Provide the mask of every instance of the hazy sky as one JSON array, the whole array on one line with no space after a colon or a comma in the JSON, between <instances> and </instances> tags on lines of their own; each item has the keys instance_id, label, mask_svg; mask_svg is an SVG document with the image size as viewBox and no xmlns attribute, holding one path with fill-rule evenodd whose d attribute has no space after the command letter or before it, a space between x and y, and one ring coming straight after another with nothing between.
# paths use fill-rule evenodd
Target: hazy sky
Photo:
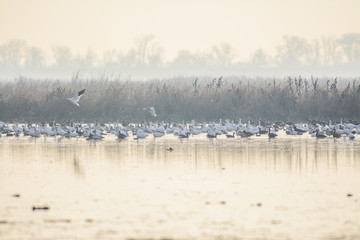
<instances>
[{"instance_id":1,"label":"hazy sky","mask_svg":"<svg viewBox=\"0 0 360 240\"><path fill-rule=\"evenodd\" d=\"M166 51L168 60L174 57L177 51L181 49L188 49L192 51L209 49L214 43L227 42L237 49L239 55L248 56L253 53L256 49L261 48L271 54L284 35L297 35L310 40L324 36L340 36L345 33L360 33L360 0L212 0L73 0L0 0L0 45L11 39L23 39L30 45L39 47L50 53L52 47L60 45L69 46L75 53L83 54L90 48L101 56L104 51L113 49L127 51L132 47L137 36L148 34L153 34L158 42Z\"/></svg>"}]
</instances>

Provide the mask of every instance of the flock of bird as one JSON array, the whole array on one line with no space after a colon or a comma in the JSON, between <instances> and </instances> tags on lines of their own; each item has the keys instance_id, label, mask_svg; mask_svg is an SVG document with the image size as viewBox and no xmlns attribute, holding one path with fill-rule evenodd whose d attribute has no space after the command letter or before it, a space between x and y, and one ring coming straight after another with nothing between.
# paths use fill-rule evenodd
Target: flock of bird
<instances>
[{"instance_id":1,"label":"flock of bird","mask_svg":"<svg viewBox=\"0 0 360 240\"><path fill-rule=\"evenodd\" d=\"M279 122L263 125L259 122L258 124L252 124L249 120L247 124L242 123L240 118L238 122L226 120L224 124L220 118L220 123L196 123L193 121L190 123L167 123L163 122L156 124L151 122L143 124L121 124L117 123L109 124L64 124L48 123L30 124L6 123L0 121L0 135L20 137L20 135L34 137L48 136L53 137L57 136L69 138L84 137L88 140L102 140L107 135L115 135L119 139L125 139L131 137L135 139L143 139L151 135L157 138L172 134L180 138L188 138L192 136L204 134L208 138L216 138L224 134L227 138L234 138L238 136L245 138L256 136L266 135L270 138L277 138L279 130L285 131L287 135L302 135L307 133L316 138L324 138L328 137L339 138L343 136L353 140L356 134L360 134L360 124L346 123L341 122L333 124L330 120L328 124L323 123L311 124L305 124L286 122L288 123ZM67 99L79 108L79 100L86 90L84 89L75 94L73 97ZM153 117L157 117L154 106L142 108Z\"/></svg>"},{"instance_id":2,"label":"flock of bird","mask_svg":"<svg viewBox=\"0 0 360 240\"><path fill-rule=\"evenodd\" d=\"M60 137L71 138L82 137L88 140L101 140L108 136L113 135L122 140L127 138L140 139L148 138L151 134L154 138L159 138L169 134L181 138L187 138L198 135L204 135L208 138L216 138L219 136L223 136L227 138L232 138L239 137L246 138L254 136L266 136L269 138L277 138L279 131L283 131L288 135L299 135L308 134L316 138L323 138L330 137L335 138L346 137L350 139L354 139L356 134L360 134L360 124L346 123L337 123L333 124L330 120L328 124L315 124L285 123L279 122L265 125L260 123L256 124L252 124L249 120L247 124L241 122L241 119L235 122L227 120L222 123L221 118L219 123L196 123L194 120L190 123L167 123L163 122L159 123L129 124L114 123L110 124L65 124L47 123L31 124L5 123L0 121L0 136L16 137L23 136L28 136L37 138L42 136L47 137Z\"/></svg>"}]
</instances>

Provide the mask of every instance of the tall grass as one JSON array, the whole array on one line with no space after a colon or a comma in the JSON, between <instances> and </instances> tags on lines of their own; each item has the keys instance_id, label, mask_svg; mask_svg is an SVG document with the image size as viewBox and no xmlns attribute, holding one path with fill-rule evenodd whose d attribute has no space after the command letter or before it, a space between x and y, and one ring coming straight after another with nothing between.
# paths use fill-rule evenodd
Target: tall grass
<instances>
[{"instance_id":1,"label":"tall grass","mask_svg":"<svg viewBox=\"0 0 360 240\"><path fill-rule=\"evenodd\" d=\"M232 119L276 121L337 120L342 119L360 120L360 86L357 80L335 79L307 79L299 77L290 77L282 79L249 79L236 77L230 78L191 78L172 78L164 80L136 81L113 79L102 77L98 79L81 79L75 77L70 81L39 80L33 79L20 78L13 82L0 82L0 120L5 121L31 122L48 121L76 121L89 122L98 121L102 122L125 121L131 122L154 121L189 121L193 119L199 121L216 121L220 119ZM79 101L80 107L76 107L65 98L70 97L83 88L87 90ZM154 106L158 116L154 118L147 114L142 108Z\"/></svg>"}]
</instances>

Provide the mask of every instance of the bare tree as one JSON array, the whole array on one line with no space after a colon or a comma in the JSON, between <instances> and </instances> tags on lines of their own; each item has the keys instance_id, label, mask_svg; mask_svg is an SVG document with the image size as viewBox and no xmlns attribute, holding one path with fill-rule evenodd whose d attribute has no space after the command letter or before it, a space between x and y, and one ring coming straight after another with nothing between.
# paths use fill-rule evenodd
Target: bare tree
<instances>
[{"instance_id":1,"label":"bare tree","mask_svg":"<svg viewBox=\"0 0 360 240\"><path fill-rule=\"evenodd\" d=\"M329 66L342 62L343 58L341 55L339 44L337 39L333 37L329 36L324 36L320 39L316 39L310 43L309 44L309 50L305 59L313 66Z\"/></svg>"},{"instance_id":2,"label":"bare tree","mask_svg":"<svg viewBox=\"0 0 360 240\"><path fill-rule=\"evenodd\" d=\"M12 40L11 40L4 44L0 46L0 63L6 67L14 68L18 68L21 67L22 62L23 62L26 50L26 42L22 40L16 39Z\"/></svg>"},{"instance_id":3,"label":"bare tree","mask_svg":"<svg viewBox=\"0 0 360 240\"><path fill-rule=\"evenodd\" d=\"M257 50L256 50L252 57L251 61L251 65L252 64L258 67L264 67L268 62L268 57L263 49L259 49Z\"/></svg>"},{"instance_id":4,"label":"bare tree","mask_svg":"<svg viewBox=\"0 0 360 240\"><path fill-rule=\"evenodd\" d=\"M104 52L103 57L103 62L105 66L111 66L115 64L116 62L117 54L115 50L113 49L114 50L109 50Z\"/></svg>"},{"instance_id":5,"label":"bare tree","mask_svg":"<svg viewBox=\"0 0 360 240\"><path fill-rule=\"evenodd\" d=\"M42 49L41 49L37 47L31 47L27 49L25 59L25 64L24 62L25 67L33 69L38 69L44 67L45 61L44 53L43 53Z\"/></svg>"},{"instance_id":6,"label":"bare tree","mask_svg":"<svg viewBox=\"0 0 360 240\"><path fill-rule=\"evenodd\" d=\"M216 63L216 65L222 66L223 67L227 67L231 65L233 61L236 56L236 50L229 44L225 42L222 42L218 44L213 46L211 50L214 55Z\"/></svg>"},{"instance_id":7,"label":"bare tree","mask_svg":"<svg viewBox=\"0 0 360 240\"><path fill-rule=\"evenodd\" d=\"M85 56L84 57L79 59L80 63L80 67L89 68L91 68L95 66L97 60L97 56L95 52L91 49L88 49Z\"/></svg>"},{"instance_id":8,"label":"bare tree","mask_svg":"<svg viewBox=\"0 0 360 240\"><path fill-rule=\"evenodd\" d=\"M155 40L155 39L154 35L152 35L148 34L148 35L141 36L135 39L135 46L134 51L136 54L138 63L141 65L146 65L150 63L150 59L158 59L156 60L162 59L163 54L164 52L163 50Z\"/></svg>"},{"instance_id":9,"label":"bare tree","mask_svg":"<svg viewBox=\"0 0 360 240\"><path fill-rule=\"evenodd\" d=\"M284 43L277 48L277 56L281 64L292 66L301 65L305 60L307 58L310 51L310 47L306 40L303 38L296 36L285 36L284 35L283 40Z\"/></svg>"},{"instance_id":10,"label":"bare tree","mask_svg":"<svg viewBox=\"0 0 360 240\"><path fill-rule=\"evenodd\" d=\"M165 50L159 47L155 47L157 48L152 49L151 53L148 57L148 65L152 67L162 67L163 63L163 57L165 54Z\"/></svg>"},{"instance_id":11,"label":"bare tree","mask_svg":"<svg viewBox=\"0 0 360 240\"><path fill-rule=\"evenodd\" d=\"M199 52L193 53L188 50L179 50L175 58L169 64L170 68L175 69L183 73L184 69L192 71L191 73L195 73L197 74L202 71L207 70L209 69L212 61L213 56L211 52Z\"/></svg>"},{"instance_id":12,"label":"bare tree","mask_svg":"<svg viewBox=\"0 0 360 240\"><path fill-rule=\"evenodd\" d=\"M341 39L339 39L339 43L347 60L347 62L351 64L356 63L360 63L360 34L352 33L351 34L347 34L343 35Z\"/></svg>"},{"instance_id":13,"label":"bare tree","mask_svg":"<svg viewBox=\"0 0 360 240\"><path fill-rule=\"evenodd\" d=\"M135 68L137 64L137 55L134 49L130 49L127 53L123 53L122 51L119 52L116 57L117 57L117 61L120 67L123 68Z\"/></svg>"},{"instance_id":14,"label":"bare tree","mask_svg":"<svg viewBox=\"0 0 360 240\"><path fill-rule=\"evenodd\" d=\"M339 44L337 43L337 39L334 37L323 37L321 38L322 58L321 63L326 66L335 64L341 61L341 56L339 50Z\"/></svg>"},{"instance_id":15,"label":"bare tree","mask_svg":"<svg viewBox=\"0 0 360 240\"><path fill-rule=\"evenodd\" d=\"M73 61L73 56L71 51L70 48L69 48L65 46L57 46L59 47L55 47L51 50L53 50L53 55L55 59L55 63L54 65L59 68L65 68L70 67Z\"/></svg>"}]
</instances>

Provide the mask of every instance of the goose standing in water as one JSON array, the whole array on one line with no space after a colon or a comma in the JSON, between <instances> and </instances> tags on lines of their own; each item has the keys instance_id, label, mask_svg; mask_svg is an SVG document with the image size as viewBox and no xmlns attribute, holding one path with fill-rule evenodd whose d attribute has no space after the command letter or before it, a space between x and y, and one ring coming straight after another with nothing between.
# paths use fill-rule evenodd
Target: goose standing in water
<instances>
[{"instance_id":1,"label":"goose standing in water","mask_svg":"<svg viewBox=\"0 0 360 240\"><path fill-rule=\"evenodd\" d=\"M242 130L238 131L237 130L237 135L241 136L243 138L251 137L253 134L254 136L254 134L245 130L240 131Z\"/></svg>"},{"instance_id":2,"label":"goose standing in water","mask_svg":"<svg viewBox=\"0 0 360 240\"><path fill-rule=\"evenodd\" d=\"M332 136L335 138L340 138L342 134L341 132L337 131L338 130L334 127L333 131L332 132Z\"/></svg>"},{"instance_id":3,"label":"goose standing in water","mask_svg":"<svg viewBox=\"0 0 360 240\"><path fill-rule=\"evenodd\" d=\"M359 124L356 128L355 132L356 134L360 134L360 126Z\"/></svg>"},{"instance_id":4,"label":"goose standing in water","mask_svg":"<svg viewBox=\"0 0 360 240\"><path fill-rule=\"evenodd\" d=\"M88 140L100 140L104 139L104 137L100 135L99 135L95 132L91 132L87 138L85 139Z\"/></svg>"},{"instance_id":5,"label":"goose standing in water","mask_svg":"<svg viewBox=\"0 0 360 240\"><path fill-rule=\"evenodd\" d=\"M188 128L183 128L179 131L179 135L177 135L181 138L189 138L190 133L191 132L186 129Z\"/></svg>"},{"instance_id":6,"label":"goose standing in water","mask_svg":"<svg viewBox=\"0 0 360 240\"><path fill-rule=\"evenodd\" d=\"M326 136L323 131L319 131L319 129L316 129L316 136L315 134L316 138L326 138Z\"/></svg>"},{"instance_id":7,"label":"goose standing in water","mask_svg":"<svg viewBox=\"0 0 360 240\"><path fill-rule=\"evenodd\" d=\"M207 138L216 138L217 136L217 135L213 129L211 128L210 127L207 134Z\"/></svg>"},{"instance_id":8,"label":"goose standing in water","mask_svg":"<svg viewBox=\"0 0 360 240\"><path fill-rule=\"evenodd\" d=\"M277 133L273 130L272 131L269 127L268 132L268 136L269 138L273 138L277 137Z\"/></svg>"},{"instance_id":9,"label":"goose standing in water","mask_svg":"<svg viewBox=\"0 0 360 240\"><path fill-rule=\"evenodd\" d=\"M157 130L153 132L153 136L156 137L161 137L165 135L165 131L161 131Z\"/></svg>"},{"instance_id":10,"label":"goose standing in water","mask_svg":"<svg viewBox=\"0 0 360 240\"><path fill-rule=\"evenodd\" d=\"M120 139L121 140L127 138L125 137L129 137L128 136L127 132L123 129L122 129L118 131L117 130L117 135L118 139Z\"/></svg>"},{"instance_id":11,"label":"goose standing in water","mask_svg":"<svg viewBox=\"0 0 360 240\"><path fill-rule=\"evenodd\" d=\"M70 101L75 105L79 107L79 104L78 103L82 95L85 91L85 89L82 90L77 93L72 97L70 98L66 98Z\"/></svg>"},{"instance_id":12,"label":"goose standing in water","mask_svg":"<svg viewBox=\"0 0 360 240\"><path fill-rule=\"evenodd\" d=\"M193 126L190 126L190 130L192 135L198 135L202 132L201 129Z\"/></svg>"},{"instance_id":13,"label":"goose standing in water","mask_svg":"<svg viewBox=\"0 0 360 240\"><path fill-rule=\"evenodd\" d=\"M355 134L351 132L351 133L348 134L348 138L351 140L355 138Z\"/></svg>"},{"instance_id":14,"label":"goose standing in water","mask_svg":"<svg viewBox=\"0 0 360 240\"><path fill-rule=\"evenodd\" d=\"M226 134L226 137L229 138L235 138L235 132L232 133L234 134Z\"/></svg>"},{"instance_id":15,"label":"goose standing in water","mask_svg":"<svg viewBox=\"0 0 360 240\"><path fill-rule=\"evenodd\" d=\"M261 121L259 121L259 123L257 127L259 128L259 134L262 135L260 134L265 134L269 132L266 130L266 126L261 125Z\"/></svg>"},{"instance_id":16,"label":"goose standing in water","mask_svg":"<svg viewBox=\"0 0 360 240\"><path fill-rule=\"evenodd\" d=\"M59 135L63 137L68 133L64 130L63 130L61 126L59 126L56 128L56 132L58 136Z\"/></svg>"},{"instance_id":17,"label":"goose standing in water","mask_svg":"<svg viewBox=\"0 0 360 240\"><path fill-rule=\"evenodd\" d=\"M140 139L141 139L145 138L149 135L145 133L142 129L138 129L136 133L136 138L134 138L135 140Z\"/></svg>"}]
</instances>

